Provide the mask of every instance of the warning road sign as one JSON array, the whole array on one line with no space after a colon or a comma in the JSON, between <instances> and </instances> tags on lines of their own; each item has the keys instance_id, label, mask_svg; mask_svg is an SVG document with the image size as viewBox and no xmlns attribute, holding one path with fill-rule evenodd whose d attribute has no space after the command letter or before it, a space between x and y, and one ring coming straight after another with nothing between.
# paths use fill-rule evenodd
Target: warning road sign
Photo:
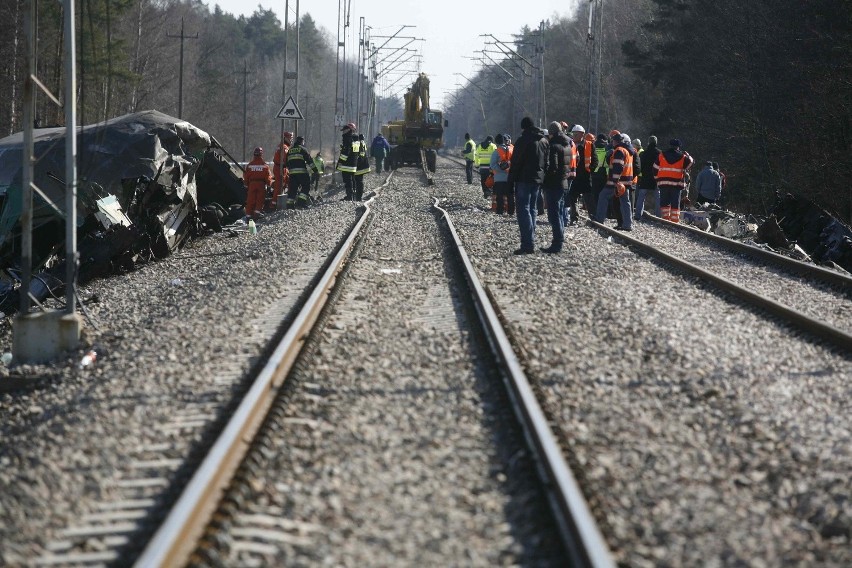
<instances>
[{"instance_id":1,"label":"warning road sign","mask_svg":"<svg viewBox=\"0 0 852 568\"><path fill-rule=\"evenodd\" d=\"M276 116L276 118L283 119L303 120L304 116L303 115L297 106L292 96L290 96L285 103Z\"/></svg>"}]
</instances>

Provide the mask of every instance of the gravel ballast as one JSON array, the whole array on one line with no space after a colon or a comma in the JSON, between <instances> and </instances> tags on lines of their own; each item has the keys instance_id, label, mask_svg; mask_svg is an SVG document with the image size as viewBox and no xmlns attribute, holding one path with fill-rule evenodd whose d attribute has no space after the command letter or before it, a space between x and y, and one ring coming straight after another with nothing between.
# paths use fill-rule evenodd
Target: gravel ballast
<instances>
[{"instance_id":1,"label":"gravel ballast","mask_svg":"<svg viewBox=\"0 0 852 568\"><path fill-rule=\"evenodd\" d=\"M431 196L441 196L483 281L507 317L521 355L617 561L627 565L852 566L852 506L849 476L852 471L852 360L694 279L678 275L585 227L567 229L565 251L556 255L513 256L519 242L516 220L491 213L478 185L466 185L463 168L441 159L433 188L399 178L376 202L377 217L343 294L347 309L332 318L316 356L324 359L293 395L290 428L298 441L270 459L284 473L265 474L259 486L273 514L298 520L300 533L282 550L294 564L554 564L553 542L535 538L548 530L525 517L538 501L506 462L503 420L489 417L496 403L477 364L459 311L433 310L436 301L453 297L437 247L437 225L428 209ZM96 536L70 536L66 530L113 522L94 519L112 502L147 514L172 497L171 480L180 477L207 432L222 423L275 327L357 215L353 203L332 202L310 210L275 214L255 237L217 235L196 241L170 258L84 287L82 297L99 297L89 308L98 330L87 324L87 341L100 349L96 363L80 370L82 349L56 364L0 368L0 381L10 374L33 378L33 386L0 394L3 422L0 426L0 565L30 565L45 556L129 547L152 529L137 518L113 545ZM762 293L805 308L824 293L775 277L769 269L758 278ZM639 224L631 236L667 240L674 255L717 262L690 240L658 235L655 228ZM849 319L849 300L823 304L828 322ZM536 247L549 245L550 227L540 217ZM6 318L1 339L8 352L12 335ZM395 300L395 311L376 300L382 294Z\"/></svg>"},{"instance_id":2,"label":"gravel ballast","mask_svg":"<svg viewBox=\"0 0 852 568\"><path fill-rule=\"evenodd\" d=\"M88 519L113 503L125 501L132 514L157 511L157 500L173 498L170 483L209 429L216 429L242 388L243 378L275 331L275 323L288 313L310 277L317 270L356 217L356 204L335 202L304 211L277 212L260 225L259 235L221 233L195 240L169 258L148 264L133 272L95 281L81 289L83 299L96 294L98 301L88 306L97 329L88 323L84 333L100 354L94 364L84 369L77 368L84 349L53 365L15 366L2 372L28 377L34 386L0 395L3 412L0 453L0 518L0 564L13 566L33 563L50 543L56 553L104 550L104 538L88 536L69 538L66 529L116 524ZM129 547L140 544L136 529L147 535L143 517L122 533ZM11 332L7 322L2 342L10 350Z\"/></svg>"},{"instance_id":3,"label":"gravel ballast","mask_svg":"<svg viewBox=\"0 0 852 568\"><path fill-rule=\"evenodd\" d=\"M372 206L375 212L364 243L356 255L315 352L306 363L285 411L265 445L268 462L250 475L246 510L234 517L226 565L434 566L560 565L562 554L532 467L503 394L500 378L482 361L468 330L471 326L455 285L443 252L445 246L421 174L408 168L397 170L390 187L382 192ZM270 535L270 517L282 519Z\"/></svg>"},{"instance_id":4,"label":"gravel ballast","mask_svg":"<svg viewBox=\"0 0 852 568\"><path fill-rule=\"evenodd\" d=\"M852 366L845 356L720 294L695 279L676 275L587 227L567 229L565 251L556 255L512 256L519 241L516 221L490 213L477 185L465 185L463 168L446 164L436 184L483 279L510 320L513 333L523 344L528 371L538 382L570 448L570 457L618 561L633 566L686 565L808 565L849 566L852 562L849 473L852 469L852 413L849 406ZM763 293L802 305L810 300L810 291L764 276ZM669 251L686 259L702 255L696 244L685 239ZM550 226L538 219L537 247L550 243ZM631 235L641 238L646 231L643 226Z\"/></svg>"}]
</instances>

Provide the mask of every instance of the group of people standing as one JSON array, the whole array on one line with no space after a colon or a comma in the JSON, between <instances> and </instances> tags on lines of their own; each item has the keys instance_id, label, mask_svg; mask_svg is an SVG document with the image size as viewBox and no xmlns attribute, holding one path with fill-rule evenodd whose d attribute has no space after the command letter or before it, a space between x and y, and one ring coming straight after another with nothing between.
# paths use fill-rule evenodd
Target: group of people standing
<instances>
[{"instance_id":1,"label":"group of people standing","mask_svg":"<svg viewBox=\"0 0 852 568\"><path fill-rule=\"evenodd\" d=\"M616 230L631 231L634 220L642 219L646 198L653 196L655 215L679 223L681 203L689 183L689 171L695 160L682 149L680 139L672 139L667 150L657 149L657 138L652 136L646 149L640 141L614 129L608 135L587 133L582 125L569 125L565 122L551 122L546 131L535 126L530 116L521 121L522 134L513 146L508 135L489 136L477 145L467 133L462 153L466 160L466 177L469 184L473 183L473 167L478 166L483 197L495 196L497 214L516 214L520 233L520 247L513 252L518 255L533 253L536 216L546 212L552 231L552 240L549 246L539 249L547 253L559 253L563 247L565 227L575 225L579 219L577 204L582 201L592 220L602 223L608 218L616 218ZM716 164L708 162L696 181L699 204L718 203L724 184L724 176Z\"/></svg>"},{"instance_id":2,"label":"group of people standing","mask_svg":"<svg viewBox=\"0 0 852 568\"><path fill-rule=\"evenodd\" d=\"M245 166L243 178L247 193L245 208L246 217L257 220L264 216L264 211L275 211L279 206L279 197L286 191L284 206L289 209L306 207L310 202L310 191L312 183L316 191L320 177L326 165L319 151L313 158L305 146L305 139L301 136L294 137L293 132L285 132L279 145L275 152L272 167L265 161L263 147L256 147L253 152L253 159Z\"/></svg>"}]
</instances>

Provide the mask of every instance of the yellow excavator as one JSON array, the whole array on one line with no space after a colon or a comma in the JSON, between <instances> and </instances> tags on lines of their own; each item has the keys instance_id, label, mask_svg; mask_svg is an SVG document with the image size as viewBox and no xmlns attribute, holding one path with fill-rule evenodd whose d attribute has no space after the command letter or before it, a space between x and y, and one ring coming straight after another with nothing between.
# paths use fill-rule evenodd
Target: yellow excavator
<instances>
[{"instance_id":1,"label":"yellow excavator","mask_svg":"<svg viewBox=\"0 0 852 568\"><path fill-rule=\"evenodd\" d=\"M391 121L380 128L391 147L389 158L390 167L394 169L404 165L414 165L422 168L425 163L430 172L434 172L436 168L437 149L442 148L444 128L447 124L440 110L431 109L429 105L429 79L425 73L421 73L405 94L404 120Z\"/></svg>"}]
</instances>

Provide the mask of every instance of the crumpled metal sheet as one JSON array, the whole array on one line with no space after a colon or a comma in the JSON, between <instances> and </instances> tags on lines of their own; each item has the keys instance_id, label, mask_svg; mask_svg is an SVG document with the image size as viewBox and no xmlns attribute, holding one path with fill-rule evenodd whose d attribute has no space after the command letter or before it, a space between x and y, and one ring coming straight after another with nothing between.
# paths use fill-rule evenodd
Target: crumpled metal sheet
<instances>
[{"instance_id":1,"label":"crumpled metal sheet","mask_svg":"<svg viewBox=\"0 0 852 568\"><path fill-rule=\"evenodd\" d=\"M212 148L222 149L209 134L189 123L155 111L146 111L79 128L77 205L78 249L80 256L79 280L131 267L137 259L168 256L200 229L197 176L200 172L212 195L226 206L245 202L245 191L240 176ZM64 274L54 261L64 248L65 187L65 128L35 130L35 155L38 159L34 173L34 182L53 205L34 195L33 210L33 269L60 275ZM0 140L0 269L11 268L13 274L20 257L20 226L22 178L23 132ZM0 291L0 304L8 306L10 298ZM215 201L207 196L203 204Z\"/></svg>"},{"instance_id":2,"label":"crumpled metal sheet","mask_svg":"<svg viewBox=\"0 0 852 568\"><path fill-rule=\"evenodd\" d=\"M852 273L852 229L810 200L793 194L779 195L772 213L787 240L798 245L808 253L815 262L823 264L833 263Z\"/></svg>"}]
</instances>

